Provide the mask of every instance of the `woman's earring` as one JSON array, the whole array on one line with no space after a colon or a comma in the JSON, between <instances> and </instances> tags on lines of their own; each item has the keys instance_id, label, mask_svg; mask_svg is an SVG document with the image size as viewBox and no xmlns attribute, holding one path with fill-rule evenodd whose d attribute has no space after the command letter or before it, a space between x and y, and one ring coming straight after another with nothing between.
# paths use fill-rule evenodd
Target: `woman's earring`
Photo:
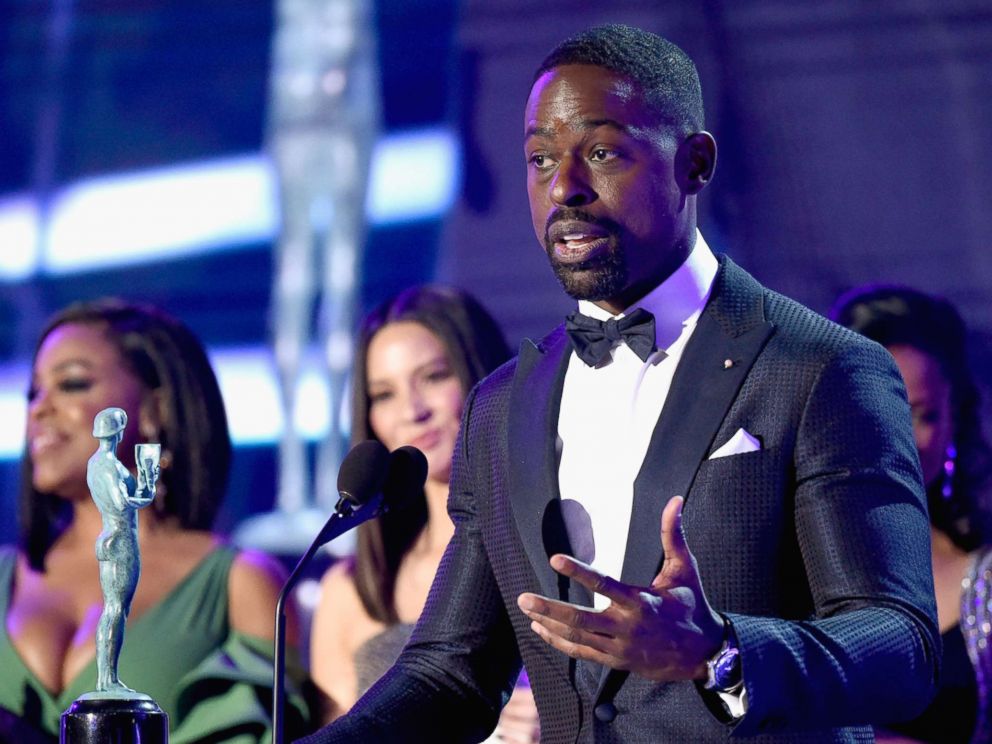
<instances>
[{"instance_id":1,"label":"woman's earring","mask_svg":"<svg viewBox=\"0 0 992 744\"><path fill-rule=\"evenodd\" d=\"M165 484L161 476L162 471L168 470L171 466L173 458L171 450L164 448L160 451L159 464L159 469L160 475L156 485L156 492L153 504L154 511L160 516L164 516L165 512L165 503L167 491Z\"/></svg>"},{"instance_id":2,"label":"woman's earring","mask_svg":"<svg viewBox=\"0 0 992 744\"><path fill-rule=\"evenodd\" d=\"M949 444L946 449L945 454L945 459L943 465L943 481L941 489L942 498L946 501L951 499L953 491L953 479L955 474L956 462L956 449L953 444Z\"/></svg>"}]
</instances>

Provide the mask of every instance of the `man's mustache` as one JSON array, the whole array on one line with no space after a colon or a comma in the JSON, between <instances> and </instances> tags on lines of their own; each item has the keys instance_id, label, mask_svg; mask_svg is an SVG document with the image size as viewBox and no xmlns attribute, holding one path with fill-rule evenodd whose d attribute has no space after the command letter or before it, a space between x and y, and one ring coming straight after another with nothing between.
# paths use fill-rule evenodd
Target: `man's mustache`
<instances>
[{"instance_id":1,"label":"man's mustache","mask_svg":"<svg viewBox=\"0 0 992 744\"><path fill-rule=\"evenodd\" d=\"M583 210L574 208L563 208L552 213L547 219L544 238L546 243L550 242L549 232L552 226L558 222L567 221L581 221L596 226L611 234L615 235L620 232L620 225L609 218L599 218Z\"/></svg>"}]
</instances>

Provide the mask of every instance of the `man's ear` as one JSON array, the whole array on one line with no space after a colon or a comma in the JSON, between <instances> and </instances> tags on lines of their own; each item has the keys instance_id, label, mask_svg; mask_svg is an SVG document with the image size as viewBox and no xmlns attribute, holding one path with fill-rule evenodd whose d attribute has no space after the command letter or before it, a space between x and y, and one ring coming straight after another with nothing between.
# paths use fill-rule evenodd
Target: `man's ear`
<instances>
[{"instance_id":1,"label":"man's ear","mask_svg":"<svg viewBox=\"0 0 992 744\"><path fill-rule=\"evenodd\" d=\"M717 157L717 148L715 140L709 132L699 131L686 137L677 150L675 158L675 171L679 186L686 195L697 195L709 182L712 178L715 170Z\"/></svg>"}]
</instances>

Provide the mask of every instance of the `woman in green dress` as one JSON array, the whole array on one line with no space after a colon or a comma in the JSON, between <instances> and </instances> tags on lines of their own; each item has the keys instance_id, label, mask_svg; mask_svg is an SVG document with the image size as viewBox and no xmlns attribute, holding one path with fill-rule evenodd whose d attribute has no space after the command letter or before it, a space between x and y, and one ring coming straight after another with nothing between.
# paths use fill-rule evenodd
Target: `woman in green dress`
<instances>
[{"instance_id":1,"label":"woman in green dress","mask_svg":"<svg viewBox=\"0 0 992 744\"><path fill-rule=\"evenodd\" d=\"M96 413L113 405L125 410L130 420L119 449L121 462L133 473L135 442L161 443L160 474L153 503L139 512L137 533L143 567L127 623L127 640L120 658L120 675L132 687L150 695L169 715L172 744L205 740L248 743L268 740L274 605L283 579L278 563L260 553L236 550L210 531L228 479L231 448L220 390L202 345L187 327L157 310L111 301L74 305L54 316L42 333L32 366L20 507L20 547L0 551L0 722L57 738L59 716L77 696L96 688L96 638L103 600L94 546L102 529L102 518L86 484L87 462L98 446L91 433ZM305 726L303 708L293 707L287 714L288 733Z\"/></svg>"}]
</instances>

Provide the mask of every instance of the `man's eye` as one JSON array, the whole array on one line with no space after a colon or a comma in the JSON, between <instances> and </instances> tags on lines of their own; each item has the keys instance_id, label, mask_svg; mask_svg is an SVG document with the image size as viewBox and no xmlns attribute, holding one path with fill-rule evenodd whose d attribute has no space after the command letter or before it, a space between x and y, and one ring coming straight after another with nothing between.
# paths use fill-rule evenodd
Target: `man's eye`
<instances>
[{"instance_id":1,"label":"man's eye","mask_svg":"<svg viewBox=\"0 0 992 744\"><path fill-rule=\"evenodd\" d=\"M592 151L590 158L591 160L601 162L610 160L616 157L615 151L605 148L597 148Z\"/></svg>"},{"instance_id":2,"label":"man's eye","mask_svg":"<svg viewBox=\"0 0 992 744\"><path fill-rule=\"evenodd\" d=\"M550 167L551 163L551 159L543 154L537 153L530 156L530 163L535 167L539 169L544 169Z\"/></svg>"}]
</instances>

